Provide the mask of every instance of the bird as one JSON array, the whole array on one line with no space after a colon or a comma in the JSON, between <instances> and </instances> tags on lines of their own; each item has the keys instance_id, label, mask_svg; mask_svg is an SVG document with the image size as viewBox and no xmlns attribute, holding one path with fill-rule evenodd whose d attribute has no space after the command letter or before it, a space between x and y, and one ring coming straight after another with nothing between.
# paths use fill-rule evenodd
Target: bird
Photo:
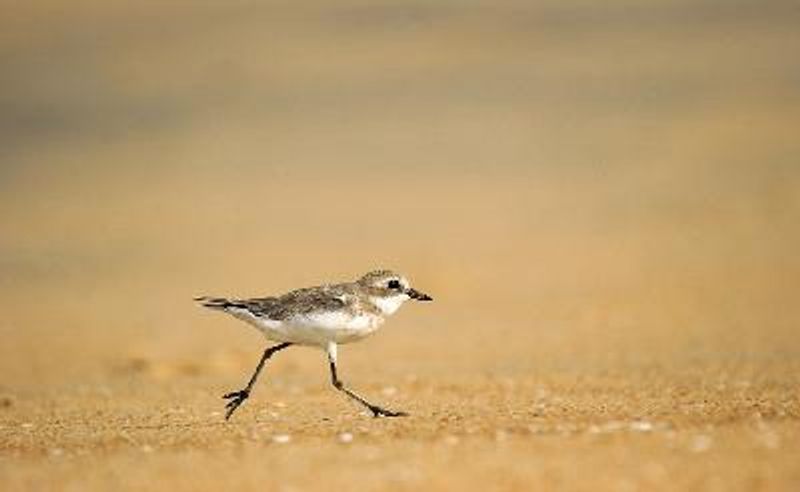
<instances>
[{"instance_id":1,"label":"bird","mask_svg":"<svg viewBox=\"0 0 800 492\"><path fill-rule=\"evenodd\" d=\"M403 276L387 269L372 270L352 282L335 283L297 289L277 296L243 299L203 296L194 298L201 306L226 313L255 326L269 340L276 343L267 346L248 382L243 389L225 394L226 406L225 421L229 420L236 410L248 399L265 364L274 354L292 346L308 346L322 348L327 354L332 386L368 409L374 417L394 417L407 416L406 412L390 410L372 403L346 386L339 377L337 371L337 354L339 345L359 341L376 332L388 317L393 314L408 300L433 301L432 297L411 287L408 280Z\"/></svg>"}]
</instances>

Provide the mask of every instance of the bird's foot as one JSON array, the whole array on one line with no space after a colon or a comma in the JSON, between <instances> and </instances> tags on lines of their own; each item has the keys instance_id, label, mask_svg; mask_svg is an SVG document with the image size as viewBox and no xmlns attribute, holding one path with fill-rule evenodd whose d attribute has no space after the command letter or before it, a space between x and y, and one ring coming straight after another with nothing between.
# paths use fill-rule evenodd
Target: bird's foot
<instances>
[{"instance_id":1,"label":"bird's foot","mask_svg":"<svg viewBox=\"0 0 800 492\"><path fill-rule=\"evenodd\" d=\"M224 399L229 400L226 404L226 412L225 419L228 420L234 412L249 396L249 392L247 389L228 393L223 396Z\"/></svg>"},{"instance_id":2,"label":"bird's foot","mask_svg":"<svg viewBox=\"0 0 800 492\"><path fill-rule=\"evenodd\" d=\"M369 409L373 414L373 418L384 417L402 417L410 415L406 412L398 411L394 411L383 408L375 405L370 405Z\"/></svg>"}]
</instances>

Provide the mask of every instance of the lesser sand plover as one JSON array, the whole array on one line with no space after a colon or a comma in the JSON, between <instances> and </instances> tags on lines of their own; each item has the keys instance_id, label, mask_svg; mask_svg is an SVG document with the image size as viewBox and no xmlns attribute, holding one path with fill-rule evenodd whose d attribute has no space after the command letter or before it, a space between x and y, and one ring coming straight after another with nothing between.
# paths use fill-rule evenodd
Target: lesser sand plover
<instances>
[{"instance_id":1,"label":"lesser sand plover","mask_svg":"<svg viewBox=\"0 0 800 492\"><path fill-rule=\"evenodd\" d=\"M431 297L410 287L406 278L388 270L376 270L368 273L354 282L323 285L295 290L280 296L248 299L236 299L205 297L196 298L203 306L228 313L255 326L270 340L280 342L265 349L245 389L226 394L226 421L248 397L266 361L275 353L293 345L315 346L323 348L327 353L333 386L370 410L374 417L384 416L388 417L405 416L404 412L392 411L373 404L346 387L337 376L337 345L357 341L375 332L389 315L393 314L406 300L431 301Z\"/></svg>"}]
</instances>

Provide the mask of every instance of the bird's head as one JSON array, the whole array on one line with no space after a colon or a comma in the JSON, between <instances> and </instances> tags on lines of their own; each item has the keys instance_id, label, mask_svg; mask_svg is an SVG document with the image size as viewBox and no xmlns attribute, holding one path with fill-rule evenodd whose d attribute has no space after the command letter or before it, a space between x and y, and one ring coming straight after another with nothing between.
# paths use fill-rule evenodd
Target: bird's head
<instances>
[{"instance_id":1,"label":"bird's head","mask_svg":"<svg viewBox=\"0 0 800 492\"><path fill-rule=\"evenodd\" d=\"M391 314L397 310L406 300L413 299L419 301L433 301L432 297L411 287L407 279L403 276L389 270L376 270L368 273L361 277L357 282L362 289L364 289L373 301L384 314Z\"/></svg>"}]
</instances>

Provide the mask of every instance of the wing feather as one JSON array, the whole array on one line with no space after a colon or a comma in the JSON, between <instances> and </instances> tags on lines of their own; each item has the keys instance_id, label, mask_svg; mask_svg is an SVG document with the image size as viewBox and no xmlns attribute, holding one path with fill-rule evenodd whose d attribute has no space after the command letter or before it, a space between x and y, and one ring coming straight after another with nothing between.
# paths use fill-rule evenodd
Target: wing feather
<instances>
[{"instance_id":1,"label":"wing feather","mask_svg":"<svg viewBox=\"0 0 800 492\"><path fill-rule=\"evenodd\" d=\"M281 321L298 314L309 314L316 311L325 311L341 309L351 301L351 297L339 286L321 286L296 290L278 297L270 297L243 299L213 298L205 297L196 298L203 306L213 309L221 310L233 314L237 311L245 310L258 318L264 318L277 321Z\"/></svg>"}]
</instances>

